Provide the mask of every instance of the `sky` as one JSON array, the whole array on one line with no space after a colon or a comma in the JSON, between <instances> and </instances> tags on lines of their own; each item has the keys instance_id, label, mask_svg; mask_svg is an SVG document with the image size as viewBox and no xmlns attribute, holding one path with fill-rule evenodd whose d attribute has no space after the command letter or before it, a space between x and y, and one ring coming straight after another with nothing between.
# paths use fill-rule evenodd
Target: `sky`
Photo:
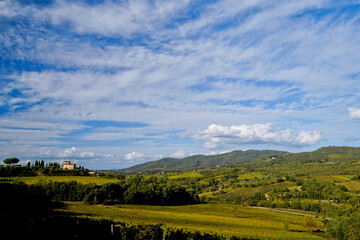
<instances>
[{"instance_id":1,"label":"sky","mask_svg":"<svg viewBox=\"0 0 360 240\"><path fill-rule=\"evenodd\" d=\"M23 165L28 161L62 162L68 160L91 169L119 169L166 157L180 158L196 154L217 154L235 150L270 149L294 152L312 151L325 146L360 146L360 1L303 0L299 1L283 0L193 0L128 0L117 1L105 0L72 1L60 0L0 0L0 159L18 157Z\"/></svg>"}]
</instances>

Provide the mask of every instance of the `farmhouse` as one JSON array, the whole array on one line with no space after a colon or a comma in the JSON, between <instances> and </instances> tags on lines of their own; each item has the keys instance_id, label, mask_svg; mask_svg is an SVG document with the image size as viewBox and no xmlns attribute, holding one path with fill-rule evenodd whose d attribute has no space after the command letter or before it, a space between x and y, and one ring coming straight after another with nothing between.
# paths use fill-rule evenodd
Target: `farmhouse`
<instances>
[{"instance_id":1,"label":"farmhouse","mask_svg":"<svg viewBox=\"0 0 360 240\"><path fill-rule=\"evenodd\" d=\"M65 169L71 170L75 169L76 164L74 164L69 161L64 161L62 168Z\"/></svg>"}]
</instances>

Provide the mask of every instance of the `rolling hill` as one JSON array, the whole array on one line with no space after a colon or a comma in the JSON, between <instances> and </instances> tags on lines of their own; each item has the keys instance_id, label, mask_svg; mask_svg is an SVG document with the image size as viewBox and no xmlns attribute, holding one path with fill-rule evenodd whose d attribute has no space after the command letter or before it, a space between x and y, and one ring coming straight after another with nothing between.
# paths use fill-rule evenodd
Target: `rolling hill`
<instances>
[{"instance_id":1,"label":"rolling hill","mask_svg":"<svg viewBox=\"0 0 360 240\"><path fill-rule=\"evenodd\" d=\"M330 146L328 147L323 147L311 152L291 153L284 154L273 159L271 159L264 157L257 159L255 161L240 163L241 166L251 171L254 170L262 172L266 174L275 174L282 175L280 174L305 175L311 174L314 175L343 174L358 174L360 170L360 147L346 147Z\"/></svg>"},{"instance_id":2,"label":"rolling hill","mask_svg":"<svg viewBox=\"0 0 360 240\"><path fill-rule=\"evenodd\" d=\"M194 169L207 168L213 166L222 166L235 164L252 161L263 157L272 156L276 156L288 153L284 151L266 150L247 150L245 151L235 151L227 153L214 155L195 155L179 159L177 158L166 158L155 161L148 162L125 169L118 171L126 173L142 172L151 171L182 171L190 169Z\"/></svg>"}]
</instances>

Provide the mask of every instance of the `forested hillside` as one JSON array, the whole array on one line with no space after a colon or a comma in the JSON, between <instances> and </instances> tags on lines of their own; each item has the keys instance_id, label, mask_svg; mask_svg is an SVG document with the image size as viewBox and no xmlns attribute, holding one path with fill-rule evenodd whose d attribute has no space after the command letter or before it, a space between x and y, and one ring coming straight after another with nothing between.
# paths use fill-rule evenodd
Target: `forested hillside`
<instances>
[{"instance_id":1,"label":"forested hillside","mask_svg":"<svg viewBox=\"0 0 360 240\"><path fill-rule=\"evenodd\" d=\"M360 170L360 147L329 147L323 147L317 150L311 152L293 153L289 153L273 158L261 158L251 162L241 164L241 166L249 170L258 170L262 171L266 174L272 174L285 175L290 173L297 176L315 174L358 174Z\"/></svg>"},{"instance_id":2,"label":"forested hillside","mask_svg":"<svg viewBox=\"0 0 360 240\"><path fill-rule=\"evenodd\" d=\"M139 172L154 171L182 171L190 169L198 169L205 168L213 166L225 166L245 162L252 161L262 157L275 156L282 155L288 152L283 151L267 150L248 150L244 151L235 151L227 153L214 155L196 155L179 159L175 158L166 158L138 165L122 170L122 172L129 173Z\"/></svg>"}]
</instances>

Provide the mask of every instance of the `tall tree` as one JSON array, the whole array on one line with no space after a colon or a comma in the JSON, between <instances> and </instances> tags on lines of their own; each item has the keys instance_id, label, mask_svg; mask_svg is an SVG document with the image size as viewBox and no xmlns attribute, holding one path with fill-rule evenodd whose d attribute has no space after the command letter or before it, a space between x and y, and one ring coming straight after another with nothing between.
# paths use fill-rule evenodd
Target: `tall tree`
<instances>
[{"instance_id":1,"label":"tall tree","mask_svg":"<svg viewBox=\"0 0 360 240\"><path fill-rule=\"evenodd\" d=\"M6 164L11 164L12 165L18 163L20 160L17 158L8 158L2 161Z\"/></svg>"}]
</instances>

